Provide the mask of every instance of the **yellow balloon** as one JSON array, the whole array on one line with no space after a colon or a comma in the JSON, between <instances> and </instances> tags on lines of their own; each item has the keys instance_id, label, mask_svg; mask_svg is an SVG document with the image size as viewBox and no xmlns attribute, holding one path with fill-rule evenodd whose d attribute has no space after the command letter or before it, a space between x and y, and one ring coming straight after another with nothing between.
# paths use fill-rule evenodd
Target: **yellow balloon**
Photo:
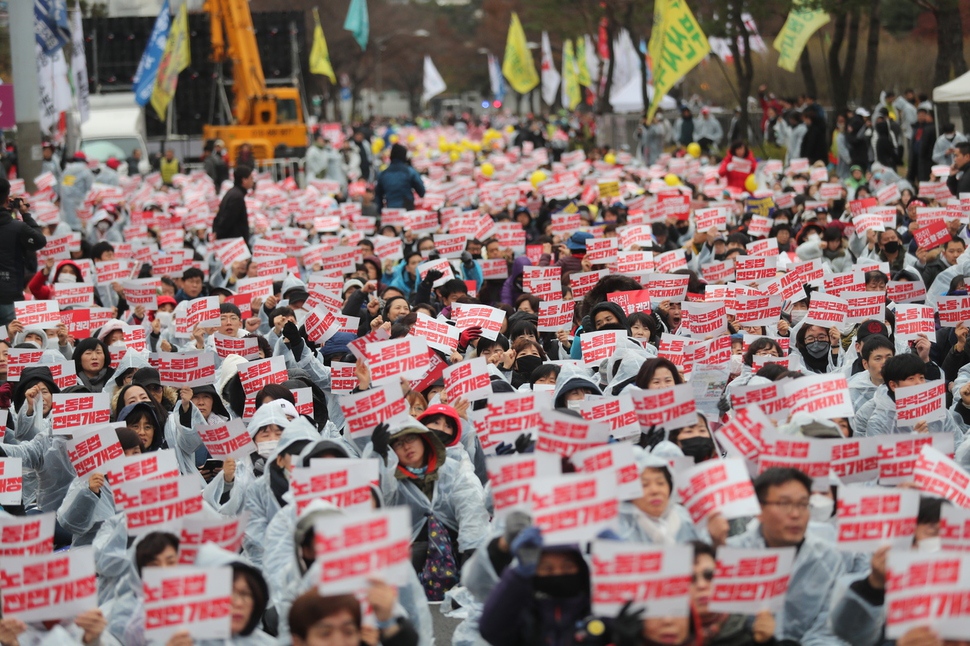
<instances>
[{"instance_id":1,"label":"yellow balloon","mask_svg":"<svg viewBox=\"0 0 970 646\"><path fill-rule=\"evenodd\" d=\"M486 162L481 165L481 171L483 176L490 179L493 175L495 170L493 164Z\"/></svg>"},{"instance_id":2,"label":"yellow balloon","mask_svg":"<svg viewBox=\"0 0 970 646\"><path fill-rule=\"evenodd\" d=\"M473 151L477 153L481 151L482 148L480 143L478 142L472 142L469 144L469 148Z\"/></svg>"},{"instance_id":3,"label":"yellow balloon","mask_svg":"<svg viewBox=\"0 0 970 646\"><path fill-rule=\"evenodd\" d=\"M530 177L530 181L533 187L538 187L539 184L545 181L548 177L544 171L540 170L537 170L532 173Z\"/></svg>"},{"instance_id":4,"label":"yellow balloon","mask_svg":"<svg viewBox=\"0 0 970 646\"><path fill-rule=\"evenodd\" d=\"M383 139L379 138L375 138L372 142L372 152L375 154L379 154L384 148L385 144Z\"/></svg>"},{"instance_id":5,"label":"yellow balloon","mask_svg":"<svg viewBox=\"0 0 970 646\"><path fill-rule=\"evenodd\" d=\"M616 165L616 156L611 151L604 156L603 161L607 164L612 165Z\"/></svg>"},{"instance_id":6,"label":"yellow balloon","mask_svg":"<svg viewBox=\"0 0 970 646\"><path fill-rule=\"evenodd\" d=\"M669 172L664 178L664 182L669 186L676 186L680 185L681 181L679 177Z\"/></svg>"},{"instance_id":7,"label":"yellow balloon","mask_svg":"<svg viewBox=\"0 0 970 646\"><path fill-rule=\"evenodd\" d=\"M452 150L450 154L450 158L452 162L455 162L459 160L461 155L459 154L461 153L456 150Z\"/></svg>"},{"instance_id":8,"label":"yellow balloon","mask_svg":"<svg viewBox=\"0 0 970 646\"><path fill-rule=\"evenodd\" d=\"M695 158L700 158L702 153L700 145L695 142L693 142L688 145L686 150L688 154Z\"/></svg>"},{"instance_id":9,"label":"yellow balloon","mask_svg":"<svg viewBox=\"0 0 970 646\"><path fill-rule=\"evenodd\" d=\"M746 191L750 193L754 193L758 187L758 183L753 173L746 178L744 185Z\"/></svg>"},{"instance_id":10,"label":"yellow balloon","mask_svg":"<svg viewBox=\"0 0 970 646\"><path fill-rule=\"evenodd\" d=\"M394 144L398 143L400 138L397 134L392 134L389 138L390 143Z\"/></svg>"},{"instance_id":11,"label":"yellow balloon","mask_svg":"<svg viewBox=\"0 0 970 646\"><path fill-rule=\"evenodd\" d=\"M507 125L505 128L505 132L509 134L511 134L515 132L515 128L511 125Z\"/></svg>"},{"instance_id":12,"label":"yellow balloon","mask_svg":"<svg viewBox=\"0 0 970 646\"><path fill-rule=\"evenodd\" d=\"M416 135L412 133L408 135L407 140L410 143L414 143L416 140Z\"/></svg>"}]
</instances>

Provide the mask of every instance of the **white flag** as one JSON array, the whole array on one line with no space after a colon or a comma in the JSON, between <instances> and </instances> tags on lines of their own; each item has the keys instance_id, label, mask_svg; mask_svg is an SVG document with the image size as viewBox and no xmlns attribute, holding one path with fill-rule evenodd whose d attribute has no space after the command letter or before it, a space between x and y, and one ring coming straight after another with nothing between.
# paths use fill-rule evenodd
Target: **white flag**
<instances>
[{"instance_id":1,"label":"white flag","mask_svg":"<svg viewBox=\"0 0 970 646\"><path fill-rule=\"evenodd\" d=\"M768 48L760 35L756 24L750 13L743 13L742 18L743 22L749 33L749 41L753 52L760 53L768 52ZM739 44L742 53L743 51L743 38L739 37Z\"/></svg>"},{"instance_id":2,"label":"white flag","mask_svg":"<svg viewBox=\"0 0 970 646\"><path fill-rule=\"evenodd\" d=\"M614 43L613 89L623 88L635 78L641 74L640 57L627 30L622 28Z\"/></svg>"},{"instance_id":3,"label":"white flag","mask_svg":"<svg viewBox=\"0 0 970 646\"><path fill-rule=\"evenodd\" d=\"M84 47L84 38L80 11L72 11L72 49L71 66L73 75L75 95L81 123L85 123L89 117L89 86Z\"/></svg>"},{"instance_id":4,"label":"white flag","mask_svg":"<svg viewBox=\"0 0 970 646\"><path fill-rule=\"evenodd\" d=\"M505 92L503 75L501 71L501 66L497 58L493 54L488 54L488 62L490 82L491 91L494 98L500 101L504 99Z\"/></svg>"},{"instance_id":5,"label":"white flag","mask_svg":"<svg viewBox=\"0 0 970 646\"><path fill-rule=\"evenodd\" d=\"M422 98L422 102L426 102L446 90L446 84L436 68L430 56L425 56L424 63L424 80Z\"/></svg>"},{"instance_id":6,"label":"white flag","mask_svg":"<svg viewBox=\"0 0 970 646\"><path fill-rule=\"evenodd\" d=\"M589 35L584 35L585 63L591 80L595 85L599 79L600 73L600 61L598 55L598 50L595 44Z\"/></svg>"},{"instance_id":7,"label":"white flag","mask_svg":"<svg viewBox=\"0 0 970 646\"><path fill-rule=\"evenodd\" d=\"M59 49L53 56L45 56L38 44L35 51L37 58L39 103L39 120L41 132L49 134L58 121L60 113L69 110L72 105L71 89L67 77L67 66L63 54L63 48Z\"/></svg>"},{"instance_id":8,"label":"white flag","mask_svg":"<svg viewBox=\"0 0 970 646\"><path fill-rule=\"evenodd\" d=\"M551 106L555 103L557 93L559 88L561 77L555 67L548 33L544 31L542 34L542 45L541 72L542 94L543 101L547 104Z\"/></svg>"}]
</instances>

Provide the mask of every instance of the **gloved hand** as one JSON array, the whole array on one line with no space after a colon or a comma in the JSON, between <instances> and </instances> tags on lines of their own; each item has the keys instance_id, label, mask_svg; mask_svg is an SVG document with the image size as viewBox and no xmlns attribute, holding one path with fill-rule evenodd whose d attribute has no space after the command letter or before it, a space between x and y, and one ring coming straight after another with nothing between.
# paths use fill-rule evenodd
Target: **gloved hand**
<instances>
[{"instance_id":1,"label":"gloved hand","mask_svg":"<svg viewBox=\"0 0 970 646\"><path fill-rule=\"evenodd\" d=\"M541 531L538 527L530 526L520 532L511 545L511 551L518 561L515 567L515 571L524 577L531 577L535 574L540 557L543 544Z\"/></svg>"},{"instance_id":2,"label":"gloved hand","mask_svg":"<svg viewBox=\"0 0 970 646\"><path fill-rule=\"evenodd\" d=\"M444 276L442 272L435 269L430 269L424 277L423 281L433 285L435 281L436 281Z\"/></svg>"},{"instance_id":3,"label":"gloved hand","mask_svg":"<svg viewBox=\"0 0 970 646\"><path fill-rule=\"evenodd\" d=\"M467 269L472 269L474 266L474 260L471 254L467 251L463 251L461 254L461 261L463 266Z\"/></svg>"},{"instance_id":4,"label":"gloved hand","mask_svg":"<svg viewBox=\"0 0 970 646\"><path fill-rule=\"evenodd\" d=\"M293 354L295 360L298 361L301 359L303 350L305 346L304 340L297 327L293 322L289 321L283 326L282 333L284 338L287 342Z\"/></svg>"},{"instance_id":5,"label":"gloved hand","mask_svg":"<svg viewBox=\"0 0 970 646\"><path fill-rule=\"evenodd\" d=\"M506 518L504 535L503 535L506 545L511 546L522 531L528 528L531 524L531 519L528 514L519 510L511 512Z\"/></svg>"},{"instance_id":6,"label":"gloved hand","mask_svg":"<svg viewBox=\"0 0 970 646\"><path fill-rule=\"evenodd\" d=\"M381 456L386 465L390 447L389 442L390 434L388 425L382 422L376 426L373 432L371 440L374 452Z\"/></svg>"},{"instance_id":7,"label":"gloved hand","mask_svg":"<svg viewBox=\"0 0 970 646\"><path fill-rule=\"evenodd\" d=\"M515 453L516 451L515 447L511 444L505 442L501 442L495 449L496 455L510 455Z\"/></svg>"},{"instance_id":8,"label":"gloved hand","mask_svg":"<svg viewBox=\"0 0 970 646\"><path fill-rule=\"evenodd\" d=\"M535 444L531 439L531 435L528 433L521 433L515 441L515 446L516 452L521 454L533 452Z\"/></svg>"},{"instance_id":9,"label":"gloved hand","mask_svg":"<svg viewBox=\"0 0 970 646\"><path fill-rule=\"evenodd\" d=\"M457 348L459 352L463 352L469 345L472 340L481 338L483 330L480 326L474 326L461 331Z\"/></svg>"},{"instance_id":10,"label":"gloved hand","mask_svg":"<svg viewBox=\"0 0 970 646\"><path fill-rule=\"evenodd\" d=\"M638 610L634 612L629 611L633 601L628 601L623 607L613 623L613 642L615 646L636 646L642 643L643 621L642 617L643 609Z\"/></svg>"}]
</instances>

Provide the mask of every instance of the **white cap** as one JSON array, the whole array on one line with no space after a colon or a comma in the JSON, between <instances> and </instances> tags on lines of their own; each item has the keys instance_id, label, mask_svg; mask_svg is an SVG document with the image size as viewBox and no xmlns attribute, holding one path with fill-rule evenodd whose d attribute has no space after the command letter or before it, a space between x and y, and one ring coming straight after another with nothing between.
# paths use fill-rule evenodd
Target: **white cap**
<instances>
[{"instance_id":1,"label":"white cap","mask_svg":"<svg viewBox=\"0 0 970 646\"><path fill-rule=\"evenodd\" d=\"M299 413L293 404L287 400L283 399L276 399L264 405L267 406L277 407L290 419L294 419L300 417Z\"/></svg>"},{"instance_id":2,"label":"white cap","mask_svg":"<svg viewBox=\"0 0 970 646\"><path fill-rule=\"evenodd\" d=\"M863 117L868 117L870 116L870 112L868 111L863 107L859 107L855 109L855 114Z\"/></svg>"}]
</instances>

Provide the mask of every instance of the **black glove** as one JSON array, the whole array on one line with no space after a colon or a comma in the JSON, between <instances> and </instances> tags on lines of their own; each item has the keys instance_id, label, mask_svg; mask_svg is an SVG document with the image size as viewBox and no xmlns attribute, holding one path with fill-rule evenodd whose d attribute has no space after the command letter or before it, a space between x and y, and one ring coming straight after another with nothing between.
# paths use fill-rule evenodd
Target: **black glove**
<instances>
[{"instance_id":1,"label":"black glove","mask_svg":"<svg viewBox=\"0 0 970 646\"><path fill-rule=\"evenodd\" d=\"M304 340L297 327L293 322L289 321L283 327L282 332L283 336L290 348L296 361L301 360L303 349L305 346Z\"/></svg>"},{"instance_id":2,"label":"black glove","mask_svg":"<svg viewBox=\"0 0 970 646\"><path fill-rule=\"evenodd\" d=\"M641 643L643 628L642 609L630 613L630 607L633 601L628 601L623 607L613 623L613 642L615 646L635 646Z\"/></svg>"},{"instance_id":3,"label":"black glove","mask_svg":"<svg viewBox=\"0 0 970 646\"><path fill-rule=\"evenodd\" d=\"M520 532L532 525L530 516L526 513L519 510L511 512L506 518L504 536L507 545L511 546Z\"/></svg>"},{"instance_id":4,"label":"black glove","mask_svg":"<svg viewBox=\"0 0 970 646\"><path fill-rule=\"evenodd\" d=\"M389 440L390 436L389 427L386 423L380 423L374 429L371 440L374 451L383 458L386 465L389 452Z\"/></svg>"},{"instance_id":5,"label":"black glove","mask_svg":"<svg viewBox=\"0 0 970 646\"><path fill-rule=\"evenodd\" d=\"M471 270L474 266L474 260L471 254L467 251L463 251L461 254L461 259L462 263L465 268Z\"/></svg>"},{"instance_id":6,"label":"black glove","mask_svg":"<svg viewBox=\"0 0 970 646\"><path fill-rule=\"evenodd\" d=\"M521 454L533 452L535 444L531 440L531 435L528 433L521 433L515 441L515 448L517 453Z\"/></svg>"},{"instance_id":7,"label":"black glove","mask_svg":"<svg viewBox=\"0 0 970 646\"><path fill-rule=\"evenodd\" d=\"M423 281L433 285L433 283L444 276L442 272L435 269L432 269L427 272Z\"/></svg>"},{"instance_id":8,"label":"black glove","mask_svg":"<svg viewBox=\"0 0 970 646\"><path fill-rule=\"evenodd\" d=\"M495 453L500 456L503 455L510 455L515 453L517 451L513 445L506 442L502 442L496 446Z\"/></svg>"}]
</instances>

